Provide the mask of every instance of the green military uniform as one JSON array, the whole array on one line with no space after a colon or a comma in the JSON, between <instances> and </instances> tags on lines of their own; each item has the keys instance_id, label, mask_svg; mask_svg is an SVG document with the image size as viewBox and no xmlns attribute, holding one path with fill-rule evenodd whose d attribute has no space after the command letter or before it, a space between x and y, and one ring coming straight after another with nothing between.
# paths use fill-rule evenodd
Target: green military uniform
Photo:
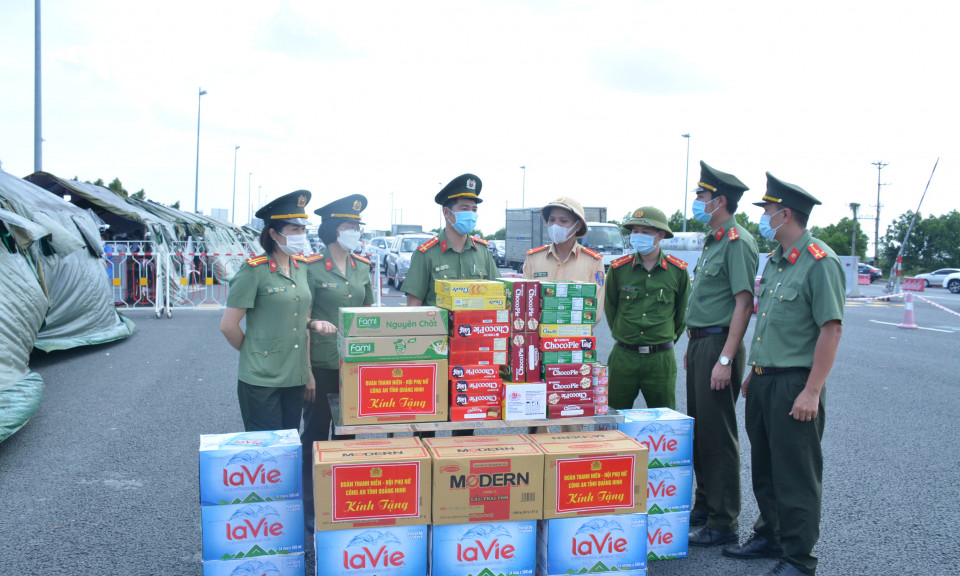
<instances>
[{"instance_id":1,"label":"green military uniform","mask_svg":"<svg viewBox=\"0 0 960 576\"><path fill-rule=\"evenodd\" d=\"M753 528L757 534L783 546L785 561L806 574L815 574L818 559L811 552L819 536L823 463L821 443L825 420L825 388L821 390L818 413L814 421L798 421L789 415L796 399L807 383L821 326L844 317L845 283L843 265L828 246L805 231L796 243L786 251L781 245L771 255L761 278L756 326L748 362L753 372L746 397L746 429L751 442L753 488L761 515ZM807 214L817 200L795 185L783 183L768 173L767 193L758 205L774 202Z\"/></svg>"},{"instance_id":2,"label":"green military uniform","mask_svg":"<svg viewBox=\"0 0 960 576\"><path fill-rule=\"evenodd\" d=\"M735 296L745 291L753 294L758 266L758 249L754 237L732 217L707 235L702 253L694 270L694 279L686 316L689 340L687 349L686 380L687 413L694 418L693 464L696 480L694 514L704 518L709 529L728 534L737 532L741 504L739 443L736 404L740 391L746 357L745 347L741 341L734 356L730 359L731 371L730 385L721 390L711 390L712 374L725 346L736 306ZM748 187L733 175L718 171L701 161L701 177L696 193L710 192L714 200L723 194L729 201L738 202Z\"/></svg>"},{"instance_id":3,"label":"green military uniform","mask_svg":"<svg viewBox=\"0 0 960 576\"><path fill-rule=\"evenodd\" d=\"M685 312L690 285L690 281L684 261L660 253L658 264L648 271L642 263L640 254L635 253L612 261L606 280L604 313L616 343L608 358L610 377L609 404L616 409L631 409L637 396L641 391L648 407L676 407L675 387L677 368L673 345L683 333ZM665 231L672 237L661 211L647 207L634 211L634 217L624 222L624 227L629 229L636 224L648 225Z\"/></svg>"},{"instance_id":4,"label":"green military uniform","mask_svg":"<svg viewBox=\"0 0 960 576\"><path fill-rule=\"evenodd\" d=\"M289 275L284 274L277 262L268 255L262 255L248 260L229 281L228 308L246 309L246 329L240 350L238 373L238 397L246 431L299 428L303 388L310 380L307 334L307 327L312 301L303 256L292 255ZM278 214L284 222L297 223L301 217L305 223L304 207L309 200L310 192L298 191L277 199L260 209L256 217L266 220Z\"/></svg>"}]
</instances>

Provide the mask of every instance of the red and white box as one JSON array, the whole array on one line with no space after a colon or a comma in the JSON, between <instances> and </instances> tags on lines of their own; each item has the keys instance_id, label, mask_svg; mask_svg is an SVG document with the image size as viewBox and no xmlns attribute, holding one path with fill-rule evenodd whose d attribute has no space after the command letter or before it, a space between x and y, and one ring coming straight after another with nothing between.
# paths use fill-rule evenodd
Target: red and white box
<instances>
[{"instance_id":1,"label":"red and white box","mask_svg":"<svg viewBox=\"0 0 960 576\"><path fill-rule=\"evenodd\" d=\"M451 395L458 393L476 394L479 393L502 392L503 384L501 379L497 378L490 378L486 379L456 379L450 381L450 389Z\"/></svg>"},{"instance_id":2,"label":"red and white box","mask_svg":"<svg viewBox=\"0 0 960 576\"><path fill-rule=\"evenodd\" d=\"M527 331L536 331L539 329L540 319L541 297L540 283L537 281L529 281L526 285L526 311Z\"/></svg>"},{"instance_id":3,"label":"red and white box","mask_svg":"<svg viewBox=\"0 0 960 576\"><path fill-rule=\"evenodd\" d=\"M559 377L586 376L591 376L592 372L592 363L582 363L580 364L552 364L543 366L543 379L546 380Z\"/></svg>"},{"instance_id":4,"label":"red and white box","mask_svg":"<svg viewBox=\"0 0 960 576\"><path fill-rule=\"evenodd\" d=\"M450 341L450 356L462 352L491 352L493 351L506 352L507 348L507 337L479 337L477 338L452 338Z\"/></svg>"},{"instance_id":5,"label":"red and white box","mask_svg":"<svg viewBox=\"0 0 960 576\"><path fill-rule=\"evenodd\" d=\"M471 310L467 311L454 311L450 312L450 327L452 333L456 333L456 328L462 325L497 324L509 324L509 311L505 310Z\"/></svg>"},{"instance_id":6,"label":"red and white box","mask_svg":"<svg viewBox=\"0 0 960 576\"><path fill-rule=\"evenodd\" d=\"M451 335L456 339L476 339L493 337L508 338L511 332L511 328L509 323L489 323L487 324L461 324L451 328Z\"/></svg>"},{"instance_id":7,"label":"red and white box","mask_svg":"<svg viewBox=\"0 0 960 576\"><path fill-rule=\"evenodd\" d=\"M452 406L449 408L450 414L450 421L501 420L502 408L498 405L493 406Z\"/></svg>"},{"instance_id":8,"label":"red and white box","mask_svg":"<svg viewBox=\"0 0 960 576\"><path fill-rule=\"evenodd\" d=\"M608 395L606 392L600 393L594 392L594 405L608 405Z\"/></svg>"},{"instance_id":9,"label":"red and white box","mask_svg":"<svg viewBox=\"0 0 960 576\"><path fill-rule=\"evenodd\" d=\"M593 388L595 395L601 394L604 395L608 394L609 389L608 385L594 385Z\"/></svg>"},{"instance_id":10,"label":"red and white box","mask_svg":"<svg viewBox=\"0 0 960 576\"><path fill-rule=\"evenodd\" d=\"M593 404L579 404L557 405L547 405L548 418L560 418L583 417L594 416L596 413L596 406Z\"/></svg>"},{"instance_id":11,"label":"red and white box","mask_svg":"<svg viewBox=\"0 0 960 576\"><path fill-rule=\"evenodd\" d=\"M545 337L541 339L541 350L546 351L575 351L596 350L596 340L594 336L586 337Z\"/></svg>"},{"instance_id":12,"label":"red and white box","mask_svg":"<svg viewBox=\"0 0 960 576\"><path fill-rule=\"evenodd\" d=\"M506 295L508 303L509 322L515 332L522 332L527 330L527 309L526 305L527 297L527 287L528 281L511 279L504 282Z\"/></svg>"},{"instance_id":13,"label":"red and white box","mask_svg":"<svg viewBox=\"0 0 960 576\"><path fill-rule=\"evenodd\" d=\"M454 364L451 362L449 366L449 379L454 380L462 379L469 380L480 380L499 379L499 366L491 366L490 364L476 365L470 365Z\"/></svg>"},{"instance_id":14,"label":"red and white box","mask_svg":"<svg viewBox=\"0 0 960 576\"><path fill-rule=\"evenodd\" d=\"M593 380L591 376L572 376L570 377L559 377L546 379L547 389L548 392L561 391L584 390L590 390L594 389Z\"/></svg>"},{"instance_id":15,"label":"red and white box","mask_svg":"<svg viewBox=\"0 0 960 576\"><path fill-rule=\"evenodd\" d=\"M466 407L487 406L499 406L502 400L502 390L497 391L474 393L451 393L450 400L451 407L458 407L462 406Z\"/></svg>"},{"instance_id":16,"label":"red and white box","mask_svg":"<svg viewBox=\"0 0 960 576\"><path fill-rule=\"evenodd\" d=\"M605 404L601 405L596 403L594 406L594 415L600 416L601 415L605 415L609 413L609 406Z\"/></svg>"},{"instance_id":17,"label":"red and white box","mask_svg":"<svg viewBox=\"0 0 960 576\"><path fill-rule=\"evenodd\" d=\"M449 357L448 361L462 366L469 365L482 365L495 366L497 374L499 372L499 366L507 363L507 351L465 351L455 352L451 351ZM451 342L457 341L454 338Z\"/></svg>"},{"instance_id":18,"label":"red and white box","mask_svg":"<svg viewBox=\"0 0 960 576\"><path fill-rule=\"evenodd\" d=\"M547 401L549 406L560 405L585 404L593 404L595 396L593 390L578 390L574 391L556 391L547 393Z\"/></svg>"},{"instance_id":19,"label":"red and white box","mask_svg":"<svg viewBox=\"0 0 960 576\"><path fill-rule=\"evenodd\" d=\"M539 366L541 357L539 348L540 340L539 334L535 332L514 332L508 341L508 361L503 370L505 378L513 382L540 382Z\"/></svg>"},{"instance_id":20,"label":"red and white box","mask_svg":"<svg viewBox=\"0 0 960 576\"><path fill-rule=\"evenodd\" d=\"M600 363L596 363L592 365L592 376L597 376L608 377L608 366Z\"/></svg>"},{"instance_id":21,"label":"red and white box","mask_svg":"<svg viewBox=\"0 0 960 576\"><path fill-rule=\"evenodd\" d=\"M594 386L604 386L608 385L609 381L609 376L593 376L592 379Z\"/></svg>"}]
</instances>

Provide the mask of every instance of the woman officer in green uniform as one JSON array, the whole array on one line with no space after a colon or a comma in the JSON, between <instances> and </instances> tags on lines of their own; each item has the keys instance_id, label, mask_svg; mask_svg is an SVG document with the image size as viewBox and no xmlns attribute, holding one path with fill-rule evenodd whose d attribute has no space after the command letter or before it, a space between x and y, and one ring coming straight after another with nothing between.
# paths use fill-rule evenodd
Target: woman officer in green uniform
<instances>
[{"instance_id":1,"label":"woman officer in green uniform","mask_svg":"<svg viewBox=\"0 0 960 576\"><path fill-rule=\"evenodd\" d=\"M317 387L315 400L304 405L303 414L304 427L301 437L303 448L303 471L305 509L310 516L313 511L312 470L312 443L330 439L331 412L327 394L337 394L339 387L339 360L337 348L337 326L340 307L369 306L374 302L369 260L352 253L360 239L360 214L367 205L367 200L364 196L356 194L332 202L314 211L322 220L317 234L327 248L320 253L306 258L308 283L313 299L310 327L311 333L311 368ZM344 438L333 434L334 439Z\"/></svg>"},{"instance_id":2,"label":"woman officer in green uniform","mask_svg":"<svg viewBox=\"0 0 960 576\"><path fill-rule=\"evenodd\" d=\"M312 194L308 191L299 190L275 199L256 212L256 216L265 222L259 241L265 253L246 262L229 281L227 307L221 322L221 331L233 347L240 351L238 374L238 398L245 431L299 429L303 402L314 400L315 386L309 363L310 353L307 331L312 301L303 254L308 248L306 233L307 215L304 209ZM240 322L246 315L246 334L240 327Z\"/></svg>"}]
</instances>

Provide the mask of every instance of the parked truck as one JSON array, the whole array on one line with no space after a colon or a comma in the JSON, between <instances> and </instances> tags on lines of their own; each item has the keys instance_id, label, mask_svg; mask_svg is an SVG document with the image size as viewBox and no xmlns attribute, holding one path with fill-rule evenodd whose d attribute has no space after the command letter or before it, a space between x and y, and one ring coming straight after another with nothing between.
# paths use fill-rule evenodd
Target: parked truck
<instances>
[{"instance_id":1,"label":"parked truck","mask_svg":"<svg viewBox=\"0 0 960 576\"><path fill-rule=\"evenodd\" d=\"M506 209L506 223L505 266L521 272L527 250L550 243L547 227L541 215L541 207L530 207L532 208ZM577 241L583 245L602 254L605 267L613 260L625 253L625 247L620 227L607 223L607 209L603 207L583 207L588 227L588 234Z\"/></svg>"}]
</instances>

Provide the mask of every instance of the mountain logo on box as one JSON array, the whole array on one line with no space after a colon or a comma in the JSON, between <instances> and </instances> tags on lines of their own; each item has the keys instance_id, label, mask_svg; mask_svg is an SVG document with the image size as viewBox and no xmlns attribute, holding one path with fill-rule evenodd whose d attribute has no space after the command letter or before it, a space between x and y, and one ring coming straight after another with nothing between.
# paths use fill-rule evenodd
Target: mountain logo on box
<instances>
[{"instance_id":1,"label":"mountain logo on box","mask_svg":"<svg viewBox=\"0 0 960 576\"><path fill-rule=\"evenodd\" d=\"M361 316L357 318L357 327L359 328L378 329L380 326L380 316L373 316L367 317Z\"/></svg>"},{"instance_id":2,"label":"mountain logo on box","mask_svg":"<svg viewBox=\"0 0 960 576\"><path fill-rule=\"evenodd\" d=\"M227 540L243 540L251 538L277 537L282 536L284 527L281 522L272 522L270 518L279 518L279 514L271 507L266 505L252 504L240 509L232 515L226 524L226 532Z\"/></svg>"},{"instance_id":3,"label":"mountain logo on box","mask_svg":"<svg viewBox=\"0 0 960 576\"><path fill-rule=\"evenodd\" d=\"M282 438L282 436L273 431L265 431L261 432L247 432L239 434L234 438L222 444L225 446L253 446L264 447L272 445L273 443Z\"/></svg>"},{"instance_id":4,"label":"mountain logo on box","mask_svg":"<svg viewBox=\"0 0 960 576\"><path fill-rule=\"evenodd\" d=\"M252 560L243 563L236 567L230 574L230 576L279 576L283 571L273 562L262 560ZM244 557L254 556L249 554ZM264 551L263 555L267 555Z\"/></svg>"},{"instance_id":5,"label":"mountain logo on box","mask_svg":"<svg viewBox=\"0 0 960 576\"><path fill-rule=\"evenodd\" d=\"M471 527L459 540L457 544L456 558L458 562L470 562L512 559L516 551L515 547L511 544L501 542L501 538L510 538L510 532L500 525L480 525Z\"/></svg>"},{"instance_id":6,"label":"mountain logo on box","mask_svg":"<svg viewBox=\"0 0 960 576\"><path fill-rule=\"evenodd\" d=\"M349 348L349 355L357 355L370 354L374 352L374 344L371 342L366 342L362 343L350 343Z\"/></svg>"},{"instance_id":7,"label":"mountain logo on box","mask_svg":"<svg viewBox=\"0 0 960 576\"><path fill-rule=\"evenodd\" d=\"M366 530L350 540L343 552L343 569L397 568L403 566L405 556L403 552L398 550L392 551L388 548L390 544L400 545L401 543L393 533L385 531L373 530Z\"/></svg>"},{"instance_id":8,"label":"mountain logo on box","mask_svg":"<svg viewBox=\"0 0 960 576\"><path fill-rule=\"evenodd\" d=\"M624 538L614 536L614 532L624 533L622 526L616 520L596 519L586 523L579 528L572 539L571 548L572 556L586 556L600 554L624 553L627 549L628 541ZM585 537L579 537L582 533Z\"/></svg>"}]
</instances>

